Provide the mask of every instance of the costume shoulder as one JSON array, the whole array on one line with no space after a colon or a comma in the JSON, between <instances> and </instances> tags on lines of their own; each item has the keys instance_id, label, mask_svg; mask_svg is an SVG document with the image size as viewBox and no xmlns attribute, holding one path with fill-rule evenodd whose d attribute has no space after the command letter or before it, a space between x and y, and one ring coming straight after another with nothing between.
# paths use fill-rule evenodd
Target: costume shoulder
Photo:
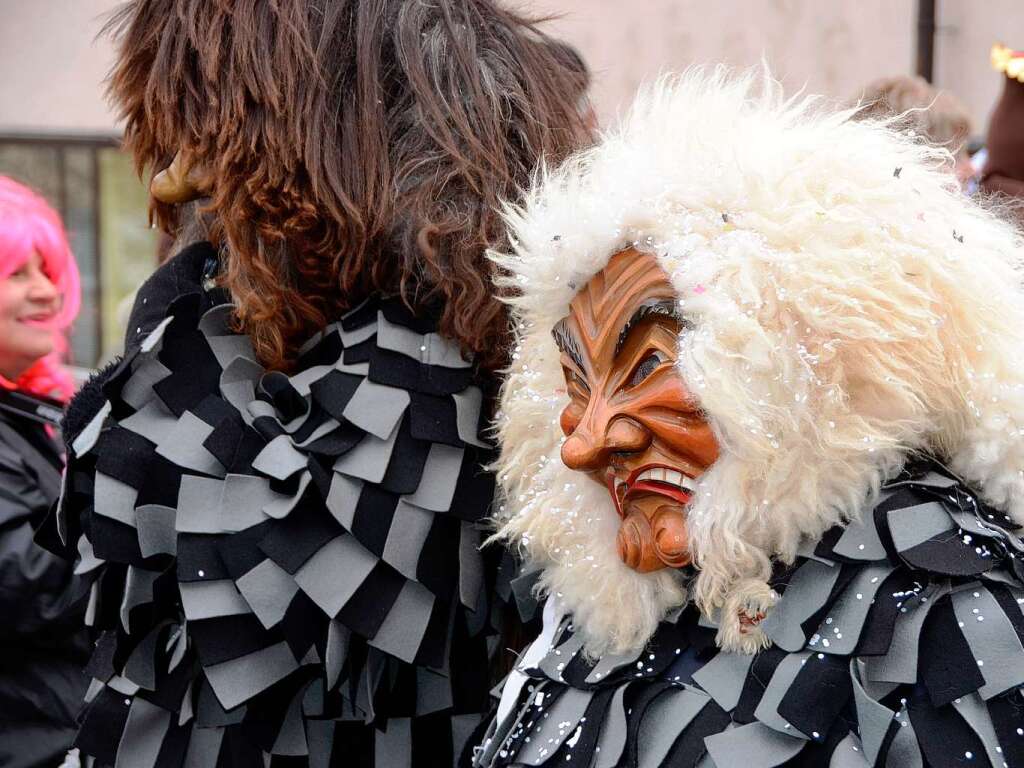
<instances>
[{"instance_id":1,"label":"costume shoulder","mask_svg":"<svg viewBox=\"0 0 1024 768\"><path fill-rule=\"evenodd\" d=\"M641 766L1024 766L1024 545L1019 528L1001 513L987 507L953 475L935 462L919 461L887 485L869 519L829 532L774 581L781 599L763 626L772 646L754 656L717 650L712 627L690 606L662 625L642 654L586 659L570 616L562 616L551 600L545 610L545 632L524 654L506 682L498 712L474 761L477 766L536 765Z\"/></svg>"},{"instance_id":2,"label":"costume shoulder","mask_svg":"<svg viewBox=\"0 0 1024 768\"><path fill-rule=\"evenodd\" d=\"M87 621L100 635L88 670L93 680L77 744L104 765L261 766L273 756L290 756L296 765L326 765L343 750L345 765L366 766L453 759L487 707L491 594L496 570L480 553L480 522L490 510L494 478L482 469L492 450L479 434L485 408L475 369L426 321L391 299L370 299L306 343L293 375L266 371L255 360L249 339L229 330L231 307L197 286L172 300L162 320L101 384L103 406L69 443L69 466L57 516L60 537L78 553L77 570L92 582Z\"/></svg>"}]
</instances>

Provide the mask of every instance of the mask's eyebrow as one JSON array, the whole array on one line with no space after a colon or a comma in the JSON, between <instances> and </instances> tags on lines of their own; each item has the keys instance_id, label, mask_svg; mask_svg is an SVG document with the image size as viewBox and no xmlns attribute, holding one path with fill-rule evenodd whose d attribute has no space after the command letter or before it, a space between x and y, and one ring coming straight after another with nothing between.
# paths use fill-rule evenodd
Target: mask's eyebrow
<instances>
[{"instance_id":1,"label":"mask's eyebrow","mask_svg":"<svg viewBox=\"0 0 1024 768\"><path fill-rule=\"evenodd\" d=\"M617 340L614 354L616 358L621 351L632 329L640 322L649 316L664 316L672 319L679 323L682 328L691 328L691 323L682 316L678 309L676 301L672 299L652 299L642 303L633 313L621 329Z\"/></svg>"},{"instance_id":2,"label":"mask's eyebrow","mask_svg":"<svg viewBox=\"0 0 1024 768\"><path fill-rule=\"evenodd\" d=\"M566 320L562 319L556 324L552 330L552 335L556 344L560 350L571 358L581 371L585 370L582 357L575 339L569 330Z\"/></svg>"}]
</instances>

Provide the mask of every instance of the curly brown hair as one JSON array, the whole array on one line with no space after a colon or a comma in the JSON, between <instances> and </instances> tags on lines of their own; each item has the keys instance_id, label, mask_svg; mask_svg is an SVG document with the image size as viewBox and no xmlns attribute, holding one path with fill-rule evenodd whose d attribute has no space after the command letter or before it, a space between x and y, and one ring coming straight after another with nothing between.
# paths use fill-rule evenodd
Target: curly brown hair
<instances>
[{"instance_id":1,"label":"curly brown hair","mask_svg":"<svg viewBox=\"0 0 1024 768\"><path fill-rule=\"evenodd\" d=\"M590 139L578 107L586 76L533 21L501 8L491 0L132 0L108 24L120 47L109 89L126 122L125 139L140 171L159 172L181 151L205 164L214 182L205 209L224 260L224 283L234 297L239 328L250 335L264 364L287 369L303 339L373 292L401 295L413 310L437 309L441 331L487 368L499 367L507 357L508 321L504 306L495 298L486 247L500 246L504 233L498 209L502 201L517 195L542 157L554 163ZM165 229L174 229L176 208L154 202L152 214Z\"/></svg>"}]
</instances>

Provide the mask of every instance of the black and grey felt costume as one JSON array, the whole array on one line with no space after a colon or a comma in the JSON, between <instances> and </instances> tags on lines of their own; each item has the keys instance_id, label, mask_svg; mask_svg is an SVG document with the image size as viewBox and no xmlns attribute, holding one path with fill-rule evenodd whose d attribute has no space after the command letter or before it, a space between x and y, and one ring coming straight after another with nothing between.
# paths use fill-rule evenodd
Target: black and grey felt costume
<instances>
[{"instance_id":1,"label":"black and grey felt costume","mask_svg":"<svg viewBox=\"0 0 1024 768\"><path fill-rule=\"evenodd\" d=\"M229 330L231 308L221 290L205 290L198 274L162 313L165 317L102 382L101 410L87 424L78 413L66 481L56 520L60 539L78 555L77 570L93 583L87 618L99 637L88 671L93 679L76 744L101 765L208 768L263 766L451 766L488 707L497 554L481 554L481 521L491 510L494 477L482 469L492 449L479 433L487 412L478 372L427 318L415 317L396 299L369 299L306 343L293 373L268 372L255 361L249 338ZM210 246L199 246L164 270L199 269Z\"/></svg>"},{"instance_id":2,"label":"black and grey felt costume","mask_svg":"<svg viewBox=\"0 0 1024 768\"><path fill-rule=\"evenodd\" d=\"M1020 530L1006 516L983 505L959 480L939 465L922 460L884 487L878 504L864 522L830 530L820 542L806 546L793 567L778 575L773 586L783 596L763 626L773 645L755 656L717 651L712 630L691 606L662 624L642 654L587 660L569 617L559 615L553 601L545 607L545 632L524 654L506 683L499 711L474 759L474 766L583 766L590 768L829 766L840 768L940 766L1024 767L1024 546Z\"/></svg>"}]
</instances>

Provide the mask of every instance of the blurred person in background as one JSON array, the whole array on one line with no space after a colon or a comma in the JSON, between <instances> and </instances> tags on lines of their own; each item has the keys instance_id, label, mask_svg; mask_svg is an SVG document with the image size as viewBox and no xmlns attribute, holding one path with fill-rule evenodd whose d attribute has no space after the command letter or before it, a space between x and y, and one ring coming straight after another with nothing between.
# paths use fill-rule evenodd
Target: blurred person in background
<instances>
[{"instance_id":1,"label":"blurred person in background","mask_svg":"<svg viewBox=\"0 0 1024 768\"><path fill-rule=\"evenodd\" d=\"M9 178L0 177L0 618L0 766L15 768L58 765L75 735L75 717L88 681L81 669L89 655L84 631L82 591L69 563L33 543L33 528L59 495L63 459L56 432L63 404L73 393L73 380L60 363L67 346L65 334L78 313L80 302L79 274L58 214L38 195Z\"/></svg>"},{"instance_id":2,"label":"blurred person in background","mask_svg":"<svg viewBox=\"0 0 1024 768\"><path fill-rule=\"evenodd\" d=\"M954 171L961 184L966 187L974 172L967 149L967 141L972 131L972 123L966 107L949 92L937 89L920 76L900 76L880 78L870 83L858 97L859 103L865 105L856 115L856 119L883 119L899 117L898 127L913 131L931 144L948 149L954 159Z\"/></svg>"},{"instance_id":3,"label":"blurred person in background","mask_svg":"<svg viewBox=\"0 0 1024 768\"><path fill-rule=\"evenodd\" d=\"M992 48L991 57L994 68L1005 75L1003 91L990 119L986 143L986 159L981 174L981 191L1003 197L1008 207L1008 213L1024 227L1024 51L997 44Z\"/></svg>"}]
</instances>

